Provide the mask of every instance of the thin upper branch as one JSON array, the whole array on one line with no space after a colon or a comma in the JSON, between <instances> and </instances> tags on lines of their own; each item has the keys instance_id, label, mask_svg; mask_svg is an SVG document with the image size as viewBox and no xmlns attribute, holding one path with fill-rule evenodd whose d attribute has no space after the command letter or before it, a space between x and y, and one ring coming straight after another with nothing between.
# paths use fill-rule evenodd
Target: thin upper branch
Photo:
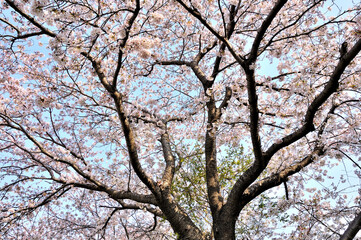
<instances>
[{"instance_id":1,"label":"thin upper branch","mask_svg":"<svg viewBox=\"0 0 361 240\"><path fill-rule=\"evenodd\" d=\"M18 6L17 7L14 1L6 0L5 1L6 3L22 16L25 18L34 25L39 28L42 32L43 33L51 37L55 37L56 35L56 34L44 26L36 20L31 16L22 11Z\"/></svg>"},{"instance_id":2,"label":"thin upper branch","mask_svg":"<svg viewBox=\"0 0 361 240\"><path fill-rule=\"evenodd\" d=\"M278 0L277 2L271 11L263 22L260 28L258 29L257 34L253 43L252 46L249 58L250 62L255 62L256 58L257 59L259 47L262 40L266 31L271 24L274 19L277 15L278 13L287 2L287 0Z\"/></svg>"},{"instance_id":3,"label":"thin upper branch","mask_svg":"<svg viewBox=\"0 0 361 240\"><path fill-rule=\"evenodd\" d=\"M164 61L156 62L156 64L163 65L176 65L180 66L184 65L190 67L193 71L194 73L201 82L206 88L210 87L213 83L205 74L201 69L198 64L197 60L198 60L197 56L194 60L190 62L188 61L182 61L176 60Z\"/></svg>"},{"instance_id":4,"label":"thin upper branch","mask_svg":"<svg viewBox=\"0 0 361 240\"><path fill-rule=\"evenodd\" d=\"M125 35L119 47L118 58L117 65L114 74L113 78L112 83L113 88L115 88L117 83L117 81L121 67L122 67L123 55L123 48L126 44L130 34L131 29L140 11L140 1L138 0L136 0L136 7L134 11L132 11L133 15L131 17L128 21L127 27L125 29Z\"/></svg>"},{"instance_id":5,"label":"thin upper branch","mask_svg":"<svg viewBox=\"0 0 361 240\"><path fill-rule=\"evenodd\" d=\"M177 0L178 4L179 2L183 7L185 9L192 15L200 21L208 30L222 42L226 45L229 50L234 58L238 61L237 62L243 65L244 61L243 60L236 52L233 48L231 44L228 40L228 39L222 36L208 23L206 19L203 18L200 12L196 9L188 6L181 0Z\"/></svg>"}]
</instances>

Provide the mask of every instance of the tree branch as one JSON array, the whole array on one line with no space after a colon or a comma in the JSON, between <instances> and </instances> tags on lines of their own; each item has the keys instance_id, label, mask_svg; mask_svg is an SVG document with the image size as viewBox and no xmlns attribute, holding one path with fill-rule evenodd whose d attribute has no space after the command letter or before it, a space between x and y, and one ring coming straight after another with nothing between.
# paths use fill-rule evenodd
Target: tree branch
<instances>
[{"instance_id":1,"label":"tree branch","mask_svg":"<svg viewBox=\"0 0 361 240\"><path fill-rule=\"evenodd\" d=\"M234 58L238 61L237 62L243 65L244 61L243 60L236 52L233 48L229 41L224 37L221 36L202 16L198 10L193 8L193 9L189 7L181 0L177 0L177 2L181 4L186 10L203 24L208 30L222 42L226 45L229 50Z\"/></svg>"},{"instance_id":2,"label":"tree branch","mask_svg":"<svg viewBox=\"0 0 361 240\"><path fill-rule=\"evenodd\" d=\"M173 155L171 150L169 136L167 132L166 132L161 135L161 141L163 152L164 158L166 162L166 166L162 177L162 184L161 188L168 190L171 186L175 171L175 159Z\"/></svg>"},{"instance_id":3,"label":"tree branch","mask_svg":"<svg viewBox=\"0 0 361 240\"><path fill-rule=\"evenodd\" d=\"M299 162L293 165L286 168L278 173L276 173L271 176L261 180L253 184L245 190L243 194L240 198L239 207L243 207L249 202L263 192L269 189L279 185L286 181L287 181L288 177L300 171L307 166L313 162L315 158L324 154L322 147L316 147L314 151L306 157Z\"/></svg>"},{"instance_id":4,"label":"tree branch","mask_svg":"<svg viewBox=\"0 0 361 240\"><path fill-rule=\"evenodd\" d=\"M130 31L139 13L140 9L140 1L138 0L136 0L136 7L134 11L133 10L133 14L131 17L128 22L128 26L125 29L125 37L123 38L121 43L119 47L118 58L117 65L114 74L112 82L112 87L115 88L116 88L117 80L120 70L122 66L123 50L122 48L125 46L127 41L129 37Z\"/></svg>"},{"instance_id":5,"label":"tree branch","mask_svg":"<svg viewBox=\"0 0 361 240\"><path fill-rule=\"evenodd\" d=\"M359 212L355 217L351 223L349 223L348 227L345 231L340 238L340 240L352 240L360 230L361 228L361 212Z\"/></svg>"},{"instance_id":6,"label":"tree branch","mask_svg":"<svg viewBox=\"0 0 361 240\"><path fill-rule=\"evenodd\" d=\"M158 205L156 200L153 194L147 194L149 195L134 193L135 192L125 191L120 191L114 190L110 188L99 188L98 186L91 184L75 182L71 182L67 184L70 184L75 187L91 190L95 191L104 192L108 194L112 199L117 200L129 199L140 203L144 203L151 204L156 206Z\"/></svg>"},{"instance_id":7,"label":"tree branch","mask_svg":"<svg viewBox=\"0 0 361 240\"><path fill-rule=\"evenodd\" d=\"M278 150L291 144L295 142L301 138L305 136L310 132L314 130L313 121L316 113L319 109L328 99L333 93L337 91L339 85L339 81L342 74L346 68L350 63L357 55L361 50L361 38L344 56L342 59L340 59L324 89L312 102L309 106L306 112L303 126L294 132L284 137L280 143L274 143L265 153L265 159L270 159Z\"/></svg>"},{"instance_id":8,"label":"tree branch","mask_svg":"<svg viewBox=\"0 0 361 240\"><path fill-rule=\"evenodd\" d=\"M263 38L266 31L271 24L274 19L277 15L278 13L287 2L287 0L278 0L277 2L271 11L263 22L260 28L258 29L257 34L253 43L250 54L249 59L250 62L253 63L255 62L258 56L258 52L260 44Z\"/></svg>"},{"instance_id":9,"label":"tree branch","mask_svg":"<svg viewBox=\"0 0 361 240\"><path fill-rule=\"evenodd\" d=\"M6 3L10 6L17 12L22 16L28 20L30 22L37 27L45 34L51 37L55 37L57 35L54 33L50 30L45 27L40 23L34 19L34 18L27 14L22 11L14 2L15 1L5 0Z\"/></svg>"},{"instance_id":10,"label":"tree branch","mask_svg":"<svg viewBox=\"0 0 361 240\"><path fill-rule=\"evenodd\" d=\"M113 99L117 110L118 116L121 122L124 135L126 142L131 164L140 180L154 193L159 194L156 190L156 185L154 181L148 176L142 167L139 160L136 142L135 141L135 136L129 122L129 120L124 111L123 106L122 95L116 90L116 86L110 85L105 76L103 72L99 61L96 60L91 56L87 53L83 52L81 54L87 58L91 62L93 67L97 74L100 81L104 87L109 93Z\"/></svg>"}]
</instances>

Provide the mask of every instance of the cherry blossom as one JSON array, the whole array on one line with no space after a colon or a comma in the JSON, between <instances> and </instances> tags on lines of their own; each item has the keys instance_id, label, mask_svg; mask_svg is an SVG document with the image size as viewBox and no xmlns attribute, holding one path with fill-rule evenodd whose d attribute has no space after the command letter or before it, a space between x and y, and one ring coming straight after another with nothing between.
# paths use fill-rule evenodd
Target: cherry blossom
<instances>
[{"instance_id":1,"label":"cherry blossom","mask_svg":"<svg viewBox=\"0 0 361 240\"><path fill-rule=\"evenodd\" d=\"M4 0L1 4L0 27L0 237L6 239L305 239L351 239L357 237L361 220L360 202L361 146L360 66L361 62L360 5L328 0L306 1L286 0L264 1L199 1L119 0L103 1Z\"/></svg>"}]
</instances>

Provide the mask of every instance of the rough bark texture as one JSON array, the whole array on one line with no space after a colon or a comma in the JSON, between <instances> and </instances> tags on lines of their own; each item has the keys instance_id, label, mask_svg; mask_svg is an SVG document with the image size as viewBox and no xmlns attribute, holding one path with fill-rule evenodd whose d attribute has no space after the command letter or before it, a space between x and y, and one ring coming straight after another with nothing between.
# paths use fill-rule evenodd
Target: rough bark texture
<instances>
[{"instance_id":1,"label":"rough bark texture","mask_svg":"<svg viewBox=\"0 0 361 240\"><path fill-rule=\"evenodd\" d=\"M340 238L340 240L349 240L354 239L354 238L359 231L360 231L361 227L361 212L359 213L358 213L352 222L351 222L346 230Z\"/></svg>"}]
</instances>

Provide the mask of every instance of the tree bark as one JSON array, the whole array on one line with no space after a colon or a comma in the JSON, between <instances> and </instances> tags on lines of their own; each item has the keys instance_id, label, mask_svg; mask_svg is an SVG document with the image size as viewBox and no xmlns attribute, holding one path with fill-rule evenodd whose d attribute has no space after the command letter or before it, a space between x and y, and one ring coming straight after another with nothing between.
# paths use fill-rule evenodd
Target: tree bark
<instances>
[{"instance_id":1,"label":"tree bark","mask_svg":"<svg viewBox=\"0 0 361 240\"><path fill-rule=\"evenodd\" d=\"M354 238L361 228L361 212L357 214L357 215L352 222L351 222L346 230L340 238L340 240L349 240L354 239Z\"/></svg>"},{"instance_id":2,"label":"tree bark","mask_svg":"<svg viewBox=\"0 0 361 240\"><path fill-rule=\"evenodd\" d=\"M219 217L219 219L213 227L214 231L214 236L215 240L234 240L236 239L235 234L235 230L236 218L233 217L228 214L223 214L223 215Z\"/></svg>"}]
</instances>

